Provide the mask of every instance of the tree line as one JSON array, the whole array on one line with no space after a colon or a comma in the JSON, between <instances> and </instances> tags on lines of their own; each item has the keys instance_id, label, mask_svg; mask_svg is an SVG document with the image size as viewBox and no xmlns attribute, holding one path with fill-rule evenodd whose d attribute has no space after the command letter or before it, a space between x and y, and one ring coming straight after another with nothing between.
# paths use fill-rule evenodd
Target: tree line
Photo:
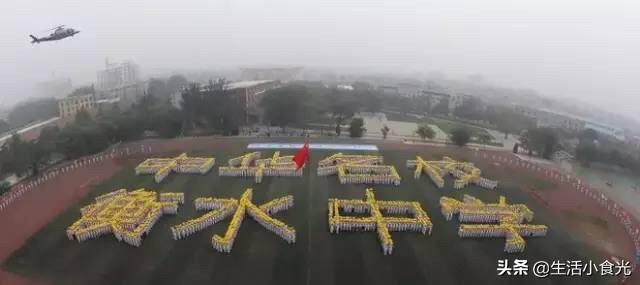
<instances>
[{"instance_id":1,"label":"tree line","mask_svg":"<svg viewBox=\"0 0 640 285\"><path fill-rule=\"evenodd\" d=\"M0 148L0 178L12 173L20 176L34 174L47 165L58 160L71 159L100 152L115 143L129 141L147 137L171 138L179 135L202 132L227 135L237 134L239 127L243 124L244 106L224 90L225 80L212 81L205 85L180 83L188 86L167 88L171 83L171 77L163 86L157 83L134 104L125 108L115 105L111 108L100 108L93 114L83 111L76 113L74 121L62 127L47 127L42 130L38 139L31 141L24 141L16 134ZM181 110L172 105L171 96L172 92L181 92L182 96Z\"/></svg>"},{"instance_id":2,"label":"tree line","mask_svg":"<svg viewBox=\"0 0 640 285\"><path fill-rule=\"evenodd\" d=\"M330 125L337 136L342 135L342 126L347 123L350 137L361 137L365 131L363 119L352 117L359 112L379 112L382 108L382 96L374 90L357 88L353 91L301 83L298 83L267 91L259 106L263 109L265 122L273 126L277 126L282 128L293 127L305 128L310 127L310 123L323 122Z\"/></svg>"},{"instance_id":3,"label":"tree line","mask_svg":"<svg viewBox=\"0 0 640 285\"><path fill-rule=\"evenodd\" d=\"M578 134L577 137L579 141L575 149L576 159L583 165L588 167L593 163L599 163L617 166L635 171L640 171L640 160L637 155L635 155L628 151L626 146L607 137L601 136L595 131L591 129L586 129Z\"/></svg>"}]
</instances>

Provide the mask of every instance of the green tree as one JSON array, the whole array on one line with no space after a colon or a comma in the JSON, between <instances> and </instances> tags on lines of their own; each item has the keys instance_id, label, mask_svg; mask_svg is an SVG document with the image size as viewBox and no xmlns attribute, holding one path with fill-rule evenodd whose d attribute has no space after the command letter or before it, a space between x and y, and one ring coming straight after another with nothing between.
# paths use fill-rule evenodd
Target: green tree
<instances>
[{"instance_id":1,"label":"green tree","mask_svg":"<svg viewBox=\"0 0 640 285\"><path fill-rule=\"evenodd\" d=\"M176 74L169 77L166 82L166 87L168 90L170 95L180 91L187 87L189 83L185 76L184 76L180 74Z\"/></svg>"},{"instance_id":2,"label":"green tree","mask_svg":"<svg viewBox=\"0 0 640 285\"><path fill-rule=\"evenodd\" d=\"M341 131L341 126L345 121L353 116L357 109L355 100L348 92L335 89L332 89L329 94L327 99L328 105L328 110L332 115L335 121L336 125L336 135L340 137Z\"/></svg>"},{"instance_id":3,"label":"green tree","mask_svg":"<svg viewBox=\"0 0 640 285\"><path fill-rule=\"evenodd\" d=\"M11 127L7 121L0 119L0 134L6 132L11 129Z\"/></svg>"},{"instance_id":4,"label":"green tree","mask_svg":"<svg viewBox=\"0 0 640 285\"><path fill-rule=\"evenodd\" d=\"M451 131L450 136L451 141L455 144L459 146L465 146L470 140L470 131L465 128L456 128Z\"/></svg>"},{"instance_id":5,"label":"green tree","mask_svg":"<svg viewBox=\"0 0 640 285\"><path fill-rule=\"evenodd\" d=\"M478 142L485 144L490 143L492 140L493 139L491 135L487 133L483 132L477 135L477 138Z\"/></svg>"},{"instance_id":6,"label":"green tree","mask_svg":"<svg viewBox=\"0 0 640 285\"><path fill-rule=\"evenodd\" d=\"M362 118L353 118L350 123L349 131L350 137L354 138L358 138L363 136L363 134L366 130L364 127L364 122Z\"/></svg>"},{"instance_id":7,"label":"green tree","mask_svg":"<svg viewBox=\"0 0 640 285\"><path fill-rule=\"evenodd\" d=\"M60 133L59 146L59 150L66 158L71 159L98 152L106 148L109 144L109 139L102 130L98 128L96 124L73 124L64 128Z\"/></svg>"},{"instance_id":8,"label":"green tree","mask_svg":"<svg viewBox=\"0 0 640 285\"><path fill-rule=\"evenodd\" d=\"M381 128L381 132L383 136L383 139L386 139L389 132L390 132L390 128L386 125L385 125Z\"/></svg>"},{"instance_id":9,"label":"green tree","mask_svg":"<svg viewBox=\"0 0 640 285\"><path fill-rule=\"evenodd\" d=\"M578 138L580 141L581 142L588 142L592 143L599 139L598 132L590 128L588 128L579 132L578 137Z\"/></svg>"},{"instance_id":10,"label":"green tree","mask_svg":"<svg viewBox=\"0 0 640 285\"><path fill-rule=\"evenodd\" d=\"M379 94L371 90L355 90L354 94L356 101L360 103L362 111L369 112L373 113L381 111L382 107L382 101Z\"/></svg>"},{"instance_id":11,"label":"green tree","mask_svg":"<svg viewBox=\"0 0 640 285\"><path fill-rule=\"evenodd\" d=\"M282 127L284 131L287 126L297 125L302 126L308 122L308 116L310 109L306 102L308 102L309 96L307 87L296 85L292 85L268 91L260 103L260 105L263 109L266 120L272 125Z\"/></svg>"},{"instance_id":12,"label":"green tree","mask_svg":"<svg viewBox=\"0 0 640 285\"><path fill-rule=\"evenodd\" d=\"M8 192L11 188L9 182L5 181L0 181L0 195L1 195L6 192Z\"/></svg>"},{"instance_id":13,"label":"green tree","mask_svg":"<svg viewBox=\"0 0 640 285\"><path fill-rule=\"evenodd\" d=\"M58 104L56 99L52 98L44 98L20 103L11 110L8 115L8 123L14 128L23 126L33 122L45 120L58 116Z\"/></svg>"},{"instance_id":14,"label":"green tree","mask_svg":"<svg viewBox=\"0 0 640 285\"><path fill-rule=\"evenodd\" d=\"M182 92L182 109L184 125L186 129L199 128L203 128L219 132L226 135L232 134L238 130L240 125L244 122L246 108L234 96L225 89L226 83L225 79L221 79L216 81L210 81L209 84L203 87L197 84L192 84Z\"/></svg>"},{"instance_id":15,"label":"green tree","mask_svg":"<svg viewBox=\"0 0 640 285\"><path fill-rule=\"evenodd\" d=\"M576 159L583 165L589 167L592 162L596 161L599 155L597 147L591 142L582 142L577 145L575 152L576 154Z\"/></svg>"},{"instance_id":16,"label":"green tree","mask_svg":"<svg viewBox=\"0 0 640 285\"><path fill-rule=\"evenodd\" d=\"M79 110L75 115L75 122L79 124L84 124L89 125L94 123L93 119L90 113L85 110Z\"/></svg>"},{"instance_id":17,"label":"green tree","mask_svg":"<svg viewBox=\"0 0 640 285\"><path fill-rule=\"evenodd\" d=\"M416 133L423 139L421 140L426 140L427 138L432 139L435 137L435 133L433 129L427 124L418 124L416 131Z\"/></svg>"},{"instance_id":18,"label":"green tree","mask_svg":"<svg viewBox=\"0 0 640 285\"><path fill-rule=\"evenodd\" d=\"M166 138L170 138L178 136L181 132L182 128L182 121L181 112L172 106L168 104L164 104L162 105L154 106L149 113L147 117L146 124L146 129L152 130L156 132L159 136Z\"/></svg>"},{"instance_id":19,"label":"green tree","mask_svg":"<svg viewBox=\"0 0 640 285\"><path fill-rule=\"evenodd\" d=\"M448 115L449 113L449 101L447 100L440 100L433 108L432 112L433 114Z\"/></svg>"},{"instance_id":20,"label":"green tree","mask_svg":"<svg viewBox=\"0 0 640 285\"><path fill-rule=\"evenodd\" d=\"M7 143L6 150L8 151L8 155L5 157L6 161L4 167L5 171L8 173L14 173L18 175L27 174L31 165L33 150L30 144L26 142L18 135L14 134Z\"/></svg>"},{"instance_id":21,"label":"green tree","mask_svg":"<svg viewBox=\"0 0 640 285\"><path fill-rule=\"evenodd\" d=\"M488 106L486 110L483 114L482 120L485 120L496 126L497 129L505 134L505 138L507 138L509 134L520 134L524 130L536 127L535 126L535 122L530 118L508 107L493 105L495 106Z\"/></svg>"},{"instance_id":22,"label":"green tree","mask_svg":"<svg viewBox=\"0 0 640 285\"><path fill-rule=\"evenodd\" d=\"M472 98L465 100L464 99L463 103L454 110L454 116L464 118L471 120L480 120L484 119L484 112L478 108L483 103L478 100L479 99Z\"/></svg>"},{"instance_id":23,"label":"green tree","mask_svg":"<svg viewBox=\"0 0 640 285\"><path fill-rule=\"evenodd\" d=\"M147 91L148 94L152 94L156 96L158 96L158 98L165 98L171 95L169 88L167 86L167 82L163 79L154 78L150 78L148 82L148 86Z\"/></svg>"},{"instance_id":24,"label":"green tree","mask_svg":"<svg viewBox=\"0 0 640 285\"><path fill-rule=\"evenodd\" d=\"M539 155L545 158L550 158L557 146L558 142L558 136L554 130L550 128L534 128L526 131L526 132L521 138L521 143L526 146L527 149L536 151Z\"/></svg>"}]
</instances>

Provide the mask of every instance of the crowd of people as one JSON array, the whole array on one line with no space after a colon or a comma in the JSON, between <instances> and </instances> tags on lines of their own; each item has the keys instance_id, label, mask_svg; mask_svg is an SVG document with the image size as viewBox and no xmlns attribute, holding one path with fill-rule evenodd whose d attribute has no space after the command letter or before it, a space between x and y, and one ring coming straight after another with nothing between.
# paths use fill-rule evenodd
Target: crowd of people
<instances>
[{"instance_id":1,"label":"crowd of people","mask_svg":"<svg viewBox=\"0 0 640 285\"><path fill-rule=\"evenodd\" d=\"M423 159L419 156L416 156L416 160L407 160L406 164L408 168L415 168L414 179L419 179L422 173L427 174L434 184L439 188L444 188L444 177L447 173L455 178L453 188L456 189L461 189L465 187L470 183L477 185L483 188L493 190L497 189L498 181L485 178L481 176L481 170L474 165L473 163L456 161L446 156L441 161L428 161Z\"/></svg>"},{"instance_id":2,"label":"crowd of people","mask_svg":"<svg viewBox=\"0 0 640 285\"><path fill-rule=\"evenodd\" d=\"M418 202L400 201L380 201L376 200L372 189L366 189L366 200L348 199L329 199L328 203L329 215L328 213L329 229L330 233L340 233L340 231L376 231L384 255L388 255L392 254L393 248L393 241L389 232L392 231L408 231L419 232L430 235L433 227L433 225L427 214L422 208ZM369 216L364 217L344 216L340 214L340 209L345 213L369 214ZM401 215L410 215L410 218L393 216L385 218L384 214Z\"/></svg>"},{"instance_id":3,"label":"crowd of people","mask_svg":"<svg viewBox=\"0 0 640 285\"><path fill-rule=\"evenodd\" d=\"M176 158L151 158L147 159L138 165L135 170L136 175L145 174L153 174L155 182L158 183L162 182L171 172L190 174L207 174L215 164L215 158L211 157L207 158L199 157L188 157L186 153L183 153Z\"/></svg>"},{"instance_id":4,"label":"crowd of people","mask_svg":"<svg viewBox=\"0 0 640 285\"><path fill-rule=\"evenodd\" d=\"M319 161L317 171L318 176L338 175L341 184L385 184L399 186L401 179L397 171L394 166L382 165L383 161L383 156L361 155L345 155L338 153Z\"/></svg>"},{"instance_id":5,"label":"crowd of people","mask_svg":"<svg viewBox=\"0 0 640 285\"><path fill-rule=\"evenodd\" d=\"M443 197L440 199L441 211L447 221L450 221L454 215L458 214L458 220L462 223L482 223L478 225L470 224L461 224L458 231L458 236L463 238L470 237L497 238L502 237L506 238L504 251L509 253L520 252L524 251L526 243L523 237L537 237L546 236L548 228L544 225L539 225L523 224L526 222L532 222L534 213L526 205L520 204L508 204L504 196L501 196L498 203L486 204L480 200L472 196L464 194L463 202L449 197Z\"/></svg>"},{"instance_id":6,"label":"crowd of people","mask_svg":"<svg viewBox=\"0 0 640 285\"><path fill-rule=\"evenodd\" d=\"M252 189L247 189L240 198L238 207L235 212L223 237L218 235L214 235L211 241L213 248L220 252L225 253L230 253L232 249L236 237L246 213L247 204L251 202L252 196Z\"/></svg>"},{"instance_id":7,"label":"crowd of people","mask_svg":"<svg viewBox=\"0 0 640 285\"><path fill-rule=\"evenodd\" d=\"M277 150L271 158L260 159L262 153L256 152L248 153L238 157L233 158L228 161L228 166L219 167L219 175L222 176L249 177L254 177L255 181L257 184L261 183L264 176L285 177L290 177L294 176L301 177L303 173L303 168L298 168L293 160L293 156L280 156L280 152Z\"/></svg>"},{"instance_id":8,"label":"crowd of people","mask_svg":"<svg viewBox=\"0 0 640 285\"><path fill-rule=\"evenodd\" d=\"M173 239L177 240L185 238L191 235L223 220L230 216L236 211L238 204L235 199L197 198L195 202L196 210L211 210L198 218L197 218L186 221L170 228Z\"/></svg>"},{"instance_id":9,"label":"crowd of people","mask_svg":"<svg viewBox=\"0 0 640 285\"><path fill-rule=\"evenodd\" d=\"M93 203L80 209L81 218L68 227L66 231L67 237L71 240L76 240L80 242L113 233L117 240L137 247L141 245L143 237L149 233L159 218L166 214L176 214L179 206L184 200L184 193L163 193L159 195L155 192L140 189L128 192L124 188L97 197Z\"/></svg>"},{"instance_id":10,"label":"crowd of people","mask_svg":"<svg viewBox=\"0 0 640 285\"><path fill-rule=\"evenodd\" d=\"M246 213L247 214L265 228L279 236L289 243L295 243L296 239L296 233L294 228L270 216L271 215L288 209L294 206L294 201L293 196L289 195L272 200L257 207L252 201L253 189L247 189L242 195L239 200L230 198L197 198L195 201L195 206L197 210L208 210L209 212L197 218L189 220L177 225L171 227L172 236L176 240L185 238L192 234L208 227L231 216L232 217L224 236L214 235L211 241L213 248L220 252L227 253L231 252L236 237Z\"/></svg>"},{"instance_id":11,"label":"crowd of people","mask_svg":"<svg viewBox=\"0 0 640 285\"><path fill-rule=\"evenodd\" d=\"M168 193L160 193L159 196L159 201L162 202L169 202L174 201L179 203L180 204L184 204L185 200L184 197L184 193L178 192L176 193L170 192Z\"/></svg>"}]
</instances>

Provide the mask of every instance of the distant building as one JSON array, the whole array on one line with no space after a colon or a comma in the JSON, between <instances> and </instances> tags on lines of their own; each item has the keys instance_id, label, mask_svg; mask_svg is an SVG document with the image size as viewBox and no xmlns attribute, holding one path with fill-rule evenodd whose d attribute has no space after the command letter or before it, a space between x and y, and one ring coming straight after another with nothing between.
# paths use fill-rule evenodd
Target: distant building
<instances>
[{"instance_id":1,"label":"distant building","mask_svg":"<svg viewBox=\"0 0 640 285\"><path fill-rule=\"evenodd\" d=\"M96 110L98 113L103 112L107 112L112 111L115 109L119 108L120 100L121 102L120 98L110 98L108 99L100 99L96 100Z\"/></svg>"},{"instance_id":2,"label":"distant building","mask_svg":"<svg viewBox=\"0 0 640 285\"><path fill-rule=\"evenodd\" d=\"M577 132L586 129L593 129L599 133L613 137L619 140L625 140L625 135L623 129L596 122L592 120L571 114L547 109L537 109L519 105L515 106L515 110L535 120L537 127L554 127Z\"/></svg>"},{"instance_id":3,"label":"distant building","mask_svg":"<svg viewBox=\"0 0 640 285\"><path fill-rule=\"evenodd\" d=\"M286 82L297 80L300 80L303 68L301 67L290 67L288 68L241 68L241 76L242 80L249 81L268 80Z\"/></svg>"},{"instance_id":4,"label":"distant building","mask_svg":"<svg viewBox=\"0 0 640 285\"><path fill-rule=\"evenodd\" d=\"M71 79L67 78L58 78L41 82L36 85L36 96L40 98L45 98L50 97L57 98L64 97L72 91L72 83Z\"/></svg>"},{"instance_id":5,"label":"distant building","mask_svg":"<svg viewBox=\"0 0 640 285\"><path fill-rule=\"evenodd\" d=\"M241 81L228 83L224 88L228 93L235 95L246 108L245 121L247 124L258 121L260 115L257 108L259 103L266 91L280 87L280 82L272 80L258 80L256 81Z\"/></svg>"},{"instance_id":6,"label":"distant building","mask_svg":"<svg viewBox=\"0 0 640 285\"><path fill-rule=\"evenodd\" d=\"M617 128L603 124L590 121L586 121L588 122L585 122L585 129L592 129L598 132L599 133L614 137L618 139L619 140L624 141L625 139L625 134L623 129Z\"/></svg>"},{"instance_id":7,"label":"distant building","mask_svg":"<svg viewBox=\"0 0 640 285\"><path fill-rule=\"evenodd\" d=\"M378 86L378 90L384 94L393 95L397 95L407 97L414 97L423 95L422 93L423 89L420 84L410 83L405 83L401 82L393 85L382 85Z\"/></svg>"},{"instance_id":8,"label":"distant building","mask_svg":"<svg viewBox=\"0 0 640 285\"><path fill-rule=\"evenodd\" d=\"M258 105L266 91L280 87L280 82L271 80L257 80L255 81L243 81L229 82L224 86L224 90L229 94L233 95L246 109L245 116L245 124L249 124L258 121L261 115L259 111ZM183 100L181 92L177 92L172 95L170 101L173 106L179 109L182 109L182 104ZM201 90L206 90L207 86L203 86Z\"/></svg>"},{"instance_id":9,"label":"distant building","mask_svg":"<svg viewBox=\"0 0 640 285\"><path fill-rule=\"evenodd\" d=\"M398 95L399 93L399 89L397 86L389 85L382 85L378 87L378 90L384 94L391 95Z\"/></svg>"},{"instance_id":10,"label":"distant building","mask_svg":"<svg viewBox=\"0 0 640 285\"><path fill-rule=\"evenodd\" d=\"M345 84L340 84L336 85L336 88L340 90L342 90L353 91L354 89L355 88L351 85Z\"/></svg>"},{"instance_id":11,"label":"distant building","mask_svg":"<svg viewBox=\"0 0 640 285\"><path fill-rule=\"evenodd\" d=\"M135 102L138 98L144 94L145 88L145 83L140 81L140 75L139 66L132 61L128 61L120 63L110 63L106 60L104 69L97 72L97 85L96 87L97 97L106 99L119 98L123 101L127 101L131 103Z\"/></svg>"},{"instance_id":12,"label":"distant building","mask_svg":"<svg viewBox=\"0 0 640 285\"><path fill-rule=\"evenodd\" d=\"M464 94L454 94L450 97L449 102L449 106L450 112L452 112L457 108L463 105L464 102L471 100L473 100L474 97L470 95Z\"/></svg>"},{"instance_id":13,"label":"distant building","mask_svg":"<svg viewBox=\"0 0 640 285\"><path fill-rule=\"evenodd\" d=\"M429 102L430 110L427 111L431 112L439 103L443 101L450 101L452 97L450 94L444 93L425 90L424 89L421 93L422 96L424 96L428 97Z\"/></svg>"},{"instance_id":14,"label":"distant building","mask_svg":"<svg viewBox=\"0 0 640 285\"><path fill-rule=\"evenodd\" d=\"M68 118L73 118L79 111L84 110L90 113L95 113L97 109L96 98L95 92L92 90L89 92L83 92L76 94L72 93L72 94L64 98L58 99L59 114L61 118L65 119Z\"/></svg>"},{"instance_id":15,"label":"distant building","mask_svg":"<svg viewBox=\"0 0 640 285\"><path fill-rule=\"evenodd\" d=\"M422 91L423 91L422 85L414 83L410 83L402 82L397 84L397 88L398 92L401 96L410 97L414 97L422 95Z\"/></svg>"}]
</instances>

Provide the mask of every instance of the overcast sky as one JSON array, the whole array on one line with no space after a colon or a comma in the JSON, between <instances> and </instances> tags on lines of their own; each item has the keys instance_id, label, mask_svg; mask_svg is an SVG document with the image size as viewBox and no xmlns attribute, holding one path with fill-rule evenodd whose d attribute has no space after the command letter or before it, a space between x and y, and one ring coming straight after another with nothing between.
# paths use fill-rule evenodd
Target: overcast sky
<instances>
[{"instance_id":1,"label":"overcast sky","mask_svg":"<svg viewBox=\"0 0 640 285\"><path fill-rule=\"evenodd\" d=\"M531 88L549 96L579 98L639 118L640 94L640 5L631 1L538 0L516 1L489 0L433 1L324 0L320 1L290 0L242 0L226 1L204 0L4 0L0 14L0 99L3 103L19 100L24 87L54 75L71 77L76 84L94 80L96 70L102 67L106 56L115 61L133 59L145 70L160 68L208 68L259 65L295 65L389 71L393 72L438 71L460 76L481 74L488 80L505 86ZM44 29L64 24L82 31L73 38L36 45L30 45L29 34L45 35Z\"/></svg>"}]
</instances>

